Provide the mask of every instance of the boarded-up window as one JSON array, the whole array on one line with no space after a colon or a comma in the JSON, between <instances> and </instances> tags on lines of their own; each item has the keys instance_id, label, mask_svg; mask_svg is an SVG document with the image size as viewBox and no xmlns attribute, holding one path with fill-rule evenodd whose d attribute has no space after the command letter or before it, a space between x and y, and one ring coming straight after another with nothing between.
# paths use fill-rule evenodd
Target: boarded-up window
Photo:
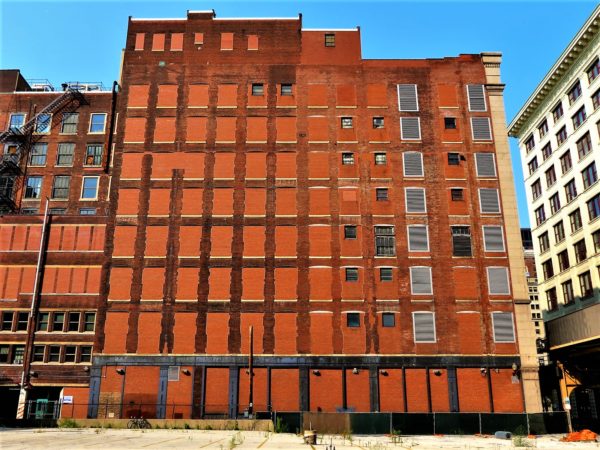
<instances>
[{"instance_id":1,"label":"boarded-up window","mask_svg":"<svg viewBox=\"0 0 600 450\"><path fill-rule=\"evenodd\" d=\"M403 154L404 170L404 176L409 177L424 177L423 164L423 158L421 152L406 152Z\"/></svg>"},{"instance_id":2,"label":"boarded-up window","mask_svg":"<svg viewBox=\"0 0 600 450\"><path fill-rule=\"evenodd\" d=\"M258 35L249 35L248 38L248 50L258 50L259 40L259 39Z\"/></svg>"},{"instance_id":3,"label":"boarded-up window","mask_svg":"<svg viewBox=\"0 0 600 450\"><path fill-rule=\"evenodd\" d=\"M208 84L198 84L196 85L189 85L188 107L195 108L201 108L208 107L209 100L208 93Z\"/></svg>"},{"instance_id":4,"label":"boarded-up window","mask_svg":"<svg viewBox=\"0 0 600 450\"><path fill-rule=\"evenodd\" d=\"M497 189L489 188L479 188L480 210L481 213L500 213L500 207L498 191Z\"/></svg>"},{"instance_id":5,"label":"boarded-up window","mask_svg":"<svg viewBox=\"0 0 600 450\"><path fill-rule=\"evenodd\" d=\"M233 50L233 33L221 33L221 50Z\"/></svg>"},{"instance_id":6,"label":"boarded-up window","mask_svg":"<svg viewBox=\"0 0 600 450\"><path fill-rule=\"evenodd\" d=\"M183 49L183 33L172 33L171 35L171 39L170 50L173 51L182 51Z\"/></svg>"},{"instance_id":7,"label":"boarded-up window","mask_svg":"<svg viewBox=\"0 0 600 450\"><path fill-rule=\"evenodd\" d=\"M431 267L410 267L411 293L414 295L432 295L432 288Z\"/></svg>"},{"instance_id":8,"label":"boarded-up window","mask_svg":"<svg viewBox=\"0 0 600 450\"><path fill-rule=\"evenodd\" d=\"M495 158L493 153L476 153L475 155L477 176L480 177L496 177Z\"/></svg>"},{"instance_id":9,"label":"boarded-up window","mask_svg":"<svg viewBox=\"0 0 600 450\"><path fill-rule=\"evenodd\" d=\"M135 44L135 49L136 51L140 51L144 50L145 33L136 33Z\"/></svg>"},{"instance_id":10,"label":"boarded-up window","mask_svg":"<svg viewBox=\"0 0 600 450\"><path fill-rule=\"evenodd\" d=\"M409 251L418 252L425 252L429 251L428 234L428 230L426 225L411 225L407 227L408 229L408 243Z\"/></svg>"},{"instance_id":11,"label":"boarded-up window","mask_svg":"<svg viewBox=\"0 0 600 450\"><path fill-rule=\"evenodd\" d=\"M165 34L163 33L155 33L154 35L153 33L152 47L152 51L164 51L165 39Z\"/></svg>"},{"instance_id":12,"label":"boarded-up window","mask_svg":"<svg viewBox=\"0 0 600 450\"><path fill-rule=\"evenodd\" d=\"M431 312L413 312L413 321L414 339L415 343L432 343L436 342L435 321L435 314Z\"/></svg>"},{"instance_id":13,"label":"boarded-up window","mask_svg":"<svg viewBox=\"0 0 600 450\"><path fill-rule=\"evenodd\" d=\"M417 88L416 84L399 84L398 87L398 93L399 111L419 111Z\"/></svg>"},{"instance_id":14,"label":"boarded-up window","mask_svg":"<svg viewBox=\"0 0 600 450\"><path fill-rule=\"evenodd\" d=\"M469 107L469 111L486 111L486 106L484 86L480 84L472 84L467 86L468 99Z\"/></svg>"},{"instance_id":15,"label":"boarded-up window","mask_svg":"<svg viewBox=\"0 0 600 450\"><path fill-rule=\"evenodd\" d=\"M492 315L494 342L515 342L515 338L513 318L513 314L510 312L493 312Z\"/></svg>"},{"instance_id":16,"label":"boarded-up window","mask_svg":"<svg viewBox=\"0 0 600 450\"><path fill-rule=\"evenodd\" d=\"M488 141L492 140L491 130L489 118L485 117L471 117L472 136L473 140L483 140Z\"/></svg>"},{"instance_id":17,"label":"boarded-up window","mask_svg":"<svg viewBox=\"0 0 600 450\"><path fill-rule=\"evenodd\" d=\"M420 119L417 117L400 117L401 133L401 140L421 140L420 125Z\"/></svg>"},{"instance_id":18,"label":"boarded-up window","mask_svg":"<svg viewBox=\"0 0 600 450\"><path fill-rule=\"evenodd\" d=\"M508 273L508 268L504 267L488 267L487 271L489 294L494 295L510 295L510 289Z\"/></svg>"},{"instance_id":19,"label":"boarded-up window","mask_svg":"<svg viewBox=\"0 0 600 450\"><path fill-rule=\"evenodd\" d=\"M406 202L406 213L426 213L426 205L425 188L405 188Z\"/></svg>"},{"instance_id":20,"label":"boarded-up window","mask_svg":"<svg viewBox=\"0 0 600 450\"><path fill-rule=\"evenodd\" d=\"M483 226L483 230L484 244L485 251L494 252L504 252L505 250L504 244L502 226Z\"/></svg>"}]
</instances>

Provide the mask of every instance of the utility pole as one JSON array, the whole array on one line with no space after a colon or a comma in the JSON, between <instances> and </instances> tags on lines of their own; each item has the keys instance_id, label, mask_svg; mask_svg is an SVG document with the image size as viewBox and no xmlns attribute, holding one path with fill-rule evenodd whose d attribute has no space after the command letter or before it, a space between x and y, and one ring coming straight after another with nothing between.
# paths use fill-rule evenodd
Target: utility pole
<instances>
[{"instance_id":1,"label":"utility pole","mask_svg":"<svg viewBox=\"0 0 600 450\"><path fill-rule=\"evenodd\" d=\"M249 329L249 397L248 414L249 418L252 418L253 412L253 375L254 377L253 370L253 326L250 326Z\"/></svg>"}]
</instances>

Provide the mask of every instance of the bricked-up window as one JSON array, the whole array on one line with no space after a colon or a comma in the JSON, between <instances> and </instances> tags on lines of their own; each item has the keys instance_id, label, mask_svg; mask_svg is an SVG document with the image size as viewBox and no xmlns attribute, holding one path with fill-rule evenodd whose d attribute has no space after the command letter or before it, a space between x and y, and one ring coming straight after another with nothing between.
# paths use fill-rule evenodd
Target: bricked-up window
<instances>
[{"instance_id":1,"label":"bricked-up window","mask_svg":"<svg viewBox=\"0 0 600 450\"><path fill-rule=\"evenodd\" d=\"M569 217L571 228L571 232L573 233L577 231L582 228L582 221L580 211L581 210L577 209L575 211L570 214L569 213Z\"/></svg>"},{"instance_id":2,"label":"bricked-up window","mask_svg":"<svg viewBox=\"0 0 600 450\"><path fill-rule=\"evenodd\" d=\"M575 297L574 293L572 279L562 283L563 300L565 304L569 304L575 301Z\"/></svg>"},{"instance_id":3,"label":"bricked-up window","mask_svg":"<svg viewBox=\"0 0 600 450\"><path fill-rule=\"evenodd\" d=\"M194 44L196 45L200 45L200 46L204 44L204 33L199 32L195 32L194 35Z\"/></svg>"},{"instance_id":4,"label":"bricked-up window","mask_svg":"<svg viewBox=\"0 0 600 450\"><path fill-rule=\"evenodd\" d=\"M583 123L587 118L587 115L585 110L585 106L582 106L572 117L572 119L574 130L578 129Z\"/></svg>"},{"instance_id":5,"label":"bricked-up window","mask_svg":"<svg viewBox=\"0 0 600 450\"><path fill-rule=\"evenodd\" d=\"M384 152L379 152L374 154L374 164L377 165L387 165L387 154Z\"/></svg>"},{"instance_id":6,"label":"bricked-up window","mask_svg":"<svg viewBox=\"0 0 600 450\"><path fill-rule=\"evenodd\" d=\"M346 313L347 323L347 327L351 328L355 328L360 327L360 313L352 312L348 312L350 313Z\"/></svg>"},{"instance_id":7,"label":"bricked-up window","mask_svg":"<svg viewBox=\"0 0 600 450\"><path fill-rule=\"evenodd\" d=\"M65 317L65 313L54 312L52 315L52 330L50 331L57 332L62 332L64 324Z\"/></svg>"},{"instance_id":8,"label":"bricked-up window","mask_svg":"<svg viewBox=\"0 0 600 450\"><path fill-rule=\"evenodd\" d=\"M292 96L293 94L293 85L289 83L282 83L280 89L280 95L283 96Z\"/></svg>"},{"instance_id":9,"label":"bricked-up window","mask_svg":"<svg viewBox=\"0 0 600 450\"><path fill-rule=\"evenodd\" d=\"M357 227L354 225L345 225L344 228L344 239L356 239L357 237Z\"/></svg>"},{"instance_id":10,"label":"bricked-up window","mask_svg":"<svg viewBox=\"0 0 600 450\"><path fill-rule=\"evenodd\" d=\"M77 130L79 115L78 113L64 113L62 117L61 128L61 133L66 134L76 134Z\"/></svg>"},{"instance_id":11,"label":"bricked-up window","mask_svg":"<svg viewBox=\"0 0 600 450\"><path fill-rule=\"evenodd\" d=\"M562 102L559 102L554 108L552 111L553 119L554 123L555 123L563 117L564 113Z\"/></svg>"},{"instance_id":12,"label":"bricked-up window","mask_svg":"<svg viewBox=\"0 0 600 450\"><path fill-rule=\"evenodd\" d=\"M411 294L416 295L432 295L433 293L432 284L431 267L409 267L410 274L411 288Z\"/></svg>"},{"instance_id":13,"label":"bricked-up window","mask_svg":"<svg viewBox=\"0 0 600 450\"><path fill-rule=\"evenodd\" d=\"M413 323L414 343L436 343L435 314L431 312L413 312Z\"/></svg>"},{"instance_id":14,"label":"bricked-up window","mask_svg":"<svg viewBox=\"0 0 600 450\"><path fill-rule=\"evenodd\" d=\"M589 220L591 221L599 217L600 215L600 194L597 194L591 199L587 202L588 212L589 216Z\"/></svg>"},{"instance_id":15,"label":"bricked-up window","mask_svg":"<svg viewBox=\"0 0 600 450\"><path fill-rule=\"evenodd\" d=\"M90 144L92 145L87 145L86 150L86 154L84 162L84 166L100 166L102 162L103 147L102 144Z\"/></svg>"},{"instance_id":16,"label":"bricked-up window","mask_svg":"<svg viewBox=\"0 0 600 450\"><path fill-rule=\"evenodd\" d=\"M134 50L137 51L143 51L144 49L145 33L136 33Z\"/></svg>"},{"instance_id":17,"label":"bricked-up window","mask_svg":"<svg viewBox=\"0 0 600 450\"><path fill-rule=\"evenodd\" d=\"M572 179L565 186L565 192L567 203L571 202L571 201L577 197L577 191L575 181L576 180Z\"/></svg>"},{"instance_id":18,"label":"bricked-up window","mask_svg":"<svg viewBox=\"0 0 600 450\"><path fill-rule=\"evenodd\" d=\"M74 143L58 143L56 166L72 166L73 162L74 153L75 145Z\"/></svg>"},{"instance_id":19,"label":"bricked-up window","mask_svg":"<svg viewBox=\"0 0 600 450\"><path fill-rule=\"evenodd\" d=\"M505 342L509 343L511 342L515 342L515 336L513 318L513 314L510 312L492 312L493 333L494 337L494 342L500 343Z\"/></svg>"},{"instance_id":20,"label":"bricked-up window","mask_svg":"<svg viewBox=\"0 0 600 450\"><path fill-rule=\"evenodd\" d=\"M538 166L538 161L536 156L534 156L532 160L528 162L528 169L529 175L531 175L537 170Z\"/></svg>"},{"instance_id":21,"label":"bricked-up window","mask_svg":"<svg viewBox=\"0 0 600 450\"><path fill-rule=\"evenodd\" d=\"M26 185L25 193L24 197L28 199L35 199L40 198L42 182L42 176L31 176L27 178Z\"/></svg>"},{"instance_id":22,"label":"bricked-up window","mask_svg":"<svg viewBox=\"0 0 600 450\"><path fill-rule=\"evenodd\" d=\"M56 199L68 199L69 194L70 182L71 176L55 176L53 181L53 185L51 194L51 198Z\"/></svg>"},{"instance_id":23,"label":"bricked-up window","mask_svg":"<svg viewBox=\"0 0 600 450\"><path fill-rule=\"evenodd\" d=\"M568 172L572 167L572 161L571 157L570 150L567 150L560 158L562 175Z\"/></svg>"},{"instance_id":24,"label":"bricked-up window","mask_svg":"<svg viewBox=\"0 0 600 450\"><path fill-rule=\"evenodd\" d=\"M408 248L410 252L429 252L428 230L426 225L410 225L407 227L408 233Z\"/></svg>"},{"instance_id":25,"label":"bricked-up window","mask_svg":"<svg viewBox=\"0 0 600 450\"><path fill-rule=\"evenodd\" d=\"M451 197L452 201L463 201L464 199L464 190L461 188L452 188L451 191Z\"/></svg>"},{"instance_id":26,"label":"bricked-up window","mask_svg":"<svg viewBox=\"0 0 600 450\"><path fill-rule=\"evenodd\" d=\"M503 252L505 251L502 226L488 225L490 226L483 226L483 230L484 250L488 252Z\"/></svg>"},{"instance_id":27,"label":"bricked-up window","mask_svg":"<svg viewBox=\"0 0 600 450\"><path fill-rule=\"evenodd\" d=\"M247 49L250 50L255 51L259 49L259 36L257 35L248 35L248 45Z\"/></svg>"},{"instance_id":28,"label":"bricked-up window","mask_svg":"<svg viewBox=\"0 0 600 450\"><path fill-rule=\"evenodd\" d=\"M182 51L183 49L183 38L184 34L182 33L172 33L171 36L170 50L173 51Z\"/></svg>"},{"instance_id":29,"label":"bricked-up window","mask_svg":"<svg viewBox=\"0 0 600 450\"><path fill-rule=\"evenodd\" d=\"M344 129L352 129L353 127L353 118L351 117L341 117L341 128Z\"/></svg>"},{"instance_id":30,"label":"bricked-up window","mask_svg":"<svg viewBox=\"0 0 600 450\"><path fill-rule=\"evenodd\" d=\"M559 193L555 193L555 194L551 196L549 200L550 206L551 214L555 214L556 213L561 209L561 205L559 195Z\"/></svg>"},{"instance_id":31,"label":"bricked-up window","mask_svg":"<svg viewBox=\"0 0 600 450\"><path fill-rule=\"evenodd\" d=\"M483 112L487 110L485 96L485 92L483 84L468 84L467 88L469 111L478 112Z\"/></svg>"},{"instance_id":32,"label":"bricked-up window","mask_svg":"<svg viewBox=\"0 0 600 450\"><path fill-rule=\"evenodd\" d=\"M544 137L548 132L549 130L548 123L546 119L544 119L540 125L538 127L538 131L540 139Z\"/></svg>"},{"instance_id":33,"label":"bricked-up window","mask_svg":"<svg viewBox=\"0 0 600 450\"><path fill-rule=\"evenodd\" d=\"M33 362L44 362L45 350L45 346L41 345L35 345L33 351Z\"/></svg>"},{"instance_id":34,"label":"bricked-up window","mask_svg":"<svg viewBox=\"0 0 600 450\"><path fill-rule=\"evenodd\" d=\"M415 112L419 111L418 95L417 84L400 84L397 87L398 93L399 110L405 112Z\"/></svg>"},{"instance_id":35,"label":"bricked-up window","mask_svg":"<svg viewBox=\"0 0 600 450\"><path fill-rule=\"evenodd\" d=\"M570 105L572 104L579 99L582 93L581 85L580 81L577 81L574 86L570 89L568 93L568 97Z\"/></svg>"},{"instance_id":36,"label":"bricked-up window","mask_svg":"<svg viewBox=\"0 0 600 450\"><path fill-rule=\"evenodd\" d=\"M179 381L180 367L178 366L169 366L168 369L168 381Z\"/></svg>"},{"instance_id":37,"label":"bricked-up window","mask_svg":"<svg viewBox=\"0 0 600 450\"><path fill-rule=\"evenodd\" d=\"M576 145L579 158L580 159L581 159L592 151L592 144L590 134L588 131L582 138L577 141Z\"/></svg>"},{"instance_id":38,"label":"bricked-up window","mask_svg":"<svg viewBox=\"0 0 600 450\"><path fill-rule=\"evenodd\" d=\"M568 136L567 133L566 126L564 126L558 131L560 132L556 133L557 145L559 146L564 142L565 142Z\"/></svg>"},{"instance_id":39,"label":"bricked-up window","mask_svg":"<svg viewBox=\"0 0 600 450\"><path fill-rule=\"evenodd\" d=\"M388 189L386 188L376 188L376 201L387 201L389 200Z\"/></svg>"},{"instance_id":40,"label":"bricked-up window","mask_svg":"<svg viewBox=\"0 0 600 450\"><path fill-rule=\"evenodd\" d=\"M12 326L14 313L11 311L3 311L2 314L1 330L4 331L10 331L12 330Z\"/></svg>"},{"instance_id":41,"label":"bricked-up window","mask_svg":"<svg viewBox=\"0 0 600 450\"><path fill-rule=\"evenodd\" d=\"M424 188L405 188L406 208L406 213L426 213L426 196Z\"/></svg>"},{"instance_id":42,"label":"bricked-up window","mask_svg":"<svg viewBox=\"0 0 600 450\"><path fill-rule=\"evenodd\" d=\"M355 162L354 157L354 153L350 152L346 152L342 153L342 165L354 165Z\"/></svg>"},{"instance_id":43,"label":"bricked-up window","mask_svg":"<svg viewBox=\"0 0 600 450\"><path fill-rule=\"evenodd\" d=\"M395 256L395 250L396 246L394 228L393 226L375 226L375 252L376 256Z\"/></svg>"},{"instance_id":44,"label":"bricked-up window","mask_svg":"<svg viewBox=\"0 0 600 450\"><path fill-rule=\"evenodd\" d=\"M326 33L324 36L324 46L327 47L335 47L335 34L331 33Z\"/></svg>"},{"instance_id":45,"label":"bricked-up window","mask_svg":"<svg viewBox=\"0 0 600 450\"><path fill-rule=\"evenodd\" d=\"M590 298L594 296L594 291L592 285L591 274L589 270L580 275L579 276L579 280L581 295L581 299L586 299Z\"/></svg>"},{"instance_id":46,"label":"bricked-up window","mask_svg":"<svg viewBox=\"0 0 600 450\"><path fill-rule=\"evenodd\" d=\"M451 231L453 247L453 256L462 257L472 257L471 237L470 226L452 226Z\"/></svg>"},{"instance_id":47,"label":"bricked-up window","mask_svg":"<svg viewBox=\"0 0 600 450\"><path fill-rule=\"evenodd\" d=\"M533 134L531 134L525 142L525 147L527 152L531 151L535 146L535 142Z\"/></svg>"},{"instance_id":48,"label":"bricked-up window","mask_svg":"<svg viewBox=\"0 0 600 450\"><path fill-rule=\"evenodd\" d=\"M497 189L489 188L479 188L480 212L489 214L500 213L500 207L499 194Z\"/></svg>"},{"instance_id":49,"label":"bricked-up window","mask_svg":"<svg viewBox=\"0 0 600 450\"><path fill-rule=\"evenodd\" d=\"M491 178L496 177L495 157L493 153L476 153L475 156L476 168L476 172L478 177L487 178Z\"/></svg>"},{"instance_id":50,"label":"bricked-up window","mask_svg":"<svg viewBox=\"0 0 600 450\"><path fill-rule=\"evenodd\" d=\"M93 200L97 199L99 177L83 177L81 195L81 200Z\"/></svg>"},{"instance_id":51,"label":"bricked-up window","mask_svg":"<svg viewBox=\"0 0 600 450\"><path fill-rule=\"evenodd\" d=\"M447 162L449 166L456 166L460 165L460 154L455 152L449 152L447 155Z\"/></svg>"},{"instance_id":52,"label":"bricked-up window","mask_svg":"<svg viewBox=\"0 0 600 450\"><path fill-rule=\"evenodd\" d=\"M38 313L37 331L48 331L49 318L50 314L48 313Z\"/></svg>"},{"instance_id":53,"label":"bricked-up window","mask_svg":"<svg viewBox=\"0 0 600 450\"><path fill-rule=\"evenodd\" d=\"M92 113L90 117L89 132L90 134L96 133L101 134L105 132L106 119L107 115L106 113Z\"/></svg>"},{"instance_id":54,"label":"bricked-up window","mask_svg":"<svg viewBox=\"0 0 600 450\"><path fill-rule=\"evenodd\" d=\"M380 268L379 271L379 280L383 282L389 282L393 281L393 272L392 268Z\"/></svg>"},{"instance_id":55,"label":"bricked-up window","mask_svg":"<svg viewBox=\"0 0 600 450\"><path fill-rule=\"evenodd\" d=\"M565 233L563 221L561 220L553 226L554 235L555 241L555 243L559 243L563 241L565 238Z\"/></svg>"},{"instance_id":56,"label":"bricked-up window","mask_svg":"<svg viewBox=\"0 0 600 450\"><path fill-rule=\"evenodd\" d=\"M582 176L584 188L586 189L592 185L597 182L598 178L597 173L595 162L593 162L585 168L582 172Z\"/></svg>"},{"instance_id":57,"label":"bricked-up window","mask_svg":"<svg viewBox=\"0 0 600 450\"><path fill-rule=\"evenodd\" d=\"M557 255L559 266L560 273L561 272L565 270L566 270L570 267L570 263L569 259L568 250L564 250Z\"/></svg>"},{"instance_id":58,"label":"bricked-up window","mask_svg":"<svg viewBox=\"0 0 600 450\"><path fill-rule=\"evenodd\" d=\"M403 168L405 177L424 177L423 158L422 153L418 152L404 152L403 155Z\"/></svg>"},{"instance_id":59,"label":"bricked-up window","mask_svg":"<svg viewBox=\"0 0 600 450\"><path fill-rule=\"evenodd\" d=\"M550 245L549 240L548 232L545 232L538 237L538 239L540 251L542 253L548 250Z\"/></svg>"},{"instance_id":60,"label":"bricked-up window","mask_svg":"<svg viewBox=\"0 0 600 450\"><path fill-rule=\"evenodd\" d=\"M548 279L553 277L554 275L554 271L552 259L549 259L541 263L544 280L548 280Z\"/></svg>"},{"instance_id":61,"label":"bricked-up window","mask_svg":"<svg viewBox=\"0 0 600 450\"><path fill-rule=\"evenodd\" d=\"M592 232L592 238L594 246L594 252L596 253L600 252L600 230L599 230Z\"/></svg>"},{"instance_id":62,"label":"bricked-up window","mask_svg":"<svg viewBox=\"0 0 600 450\"><path fill-rule=\"evenodd\" d=\"M492 136L490 122L489 118L485 117L471 117L472 136L473 140L492 141Z\"/></svg>"},{"instance_id":63,"label":"bricked-up window","mask_svg":"<svg viewBox=\"0 0 600 450\"><path fill-rule=\"evenodd\" d=\"M488 287L488 291L490 295L510 295L510 289L508 271L507 267L488 267L487 270Z\"/></svg>"},{"instance_id":64,"label":"bricked-up window","mask_svg":"<svg viewBox=\"0 0 600 450\"><path fill-rule=\"evenodd\" d=\"M395 327L395 314L390 312L386 312L382 313L382 327Z\"/></svg>"},{"instance_id":65,"label":"bricked-up window","mask_svg":"<svg viewBox=\"0 0 600 450\"><path fill-rule=\"evenodd\" d=\"M233 33L221 33L221 50L233 50Z\"/></svg>"},{"instance_id":66,"label":"bricked-up window","mask_svg":"<svg viewBox=\"0 0 600 450\"><path fill-rule=\"evenodd\" d=\"M163 33L155 33L153 34L152 45L152 51L164 51L165 45L165 34Z\"/></svg>"},{"instance_id":67,"label":"bricked-up window","mask_svg":"<svg viewBox=\"0 0 600 450\"><path fill-rule=\"evenodd\" d=\"M264 94L264 84L262 83L252 83L252 89L251 87L252 96L263 96Z\"/></svg>"},{"instance_id":68,"label":"bricked-up window","mask_svg":"<svg viewBox=\"0 0 600 450\"><path fill-rule=\"evenodd\" d=\"M421 140L420 122L420 118L416 117L400 117L401 133L401 140Z\"/></svg>"},{"instance_id":69,"label":"bricked-up window","mask_svg":"<svg viewBox=\"0 0 600 450\"><path fill-rule=\"evenodd\" d=\"M357 282L359 279L359 273L358 268L345 268L345 281L348 282Z\"/></svg>"},{"instance_id":70,"label":"bricked-up window","mask_svg":"<svg viewBox=\"0 0 600 450\"><path fill-rule=\"evenodd\" d=\"M46 164L46 160L48 145L47 143L36 143L31 147L29 159L29 165L34 166L43 166Z\"/></svg>"}]
</instances>

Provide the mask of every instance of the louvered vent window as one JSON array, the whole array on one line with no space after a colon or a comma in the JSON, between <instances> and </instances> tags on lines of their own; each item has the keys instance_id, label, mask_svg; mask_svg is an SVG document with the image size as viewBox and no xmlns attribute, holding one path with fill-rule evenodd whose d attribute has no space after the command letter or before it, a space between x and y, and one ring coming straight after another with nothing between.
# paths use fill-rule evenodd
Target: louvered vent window
<instances>
[{"instance_id":1,"label":"louvered vent window","mask_svg":"<svg viewBox=\"0 0 600 450\"><path fill-rule=\"evenodd\" d=\"M413 312L413 319L414 337L415 343L432 343L436 342L435 321L435 317L434 313L428 312Z\"/></svg>"},{"instance_id":2,"label":"louvered vent window","mask_svg":"<svg viewBox=\"0 0 600 450\"><path fill-rule=\"evenodd\" d=\"M410 267L411 293L415 295L430 295L433 293L432 290L431 267Z\"/></svg>"},{"instance_id":3,"label":"louvered vent window","mask_svg":"<svg viewBox=\"0 0 600 450\"><path fill-rule=\"evenodd\" d=\"M498 189L486 188L479 188L480 205L480 209L481 213L500 213L500 206L498 193Z\"/></svg>"},{"instance_id":4,"label":"louvered vent window","mask_svg":"<svg viewBox=\"0 0 600 450\"><path fill-rule=\"evenodd\" d=\"M179 377L180 367L178 366L169 366L168 369L168 381L179 381Z\"/></svg>"},{"instance_id":5,"label":"louvered vent window","mask_svg":"<svg viewBox=\"0 0 600 450\"><path fill-rule=\"evenodd\" d=\"M509 312L493 312L492 315L493 328L494 338L494 342L515 342L515 336L513 320L513 314Z\"/></svg>"},{"instance_id":6,"label":"louvered vent window","mask_svg":"<svg viewBox=\"0 0 600 450\"><path fill-rule=\"evenodd\" d=\"M484 86L479 84L475 85L467 85L468 99L469 107L469 111L482 112L487 110L486 106Z\"/></svg>"},{"instance_id":7,"label":"louvered vent window","mask_svg":"<svg viewBox=\"0 0 600 450\"><path fill-rule=\"evenodd\" d=\"M505 267L488 267L487 270L488 282L489 294L496 295L510 295L510 290L508 273L508 269Z\"/></svg>"},{"instance_id":8,"label":"louvered vent window","mask_svg":"<svg viewBox=\"0 0 600 450\"><path fill-rule=\"evenodd\" d=\"M451 226L453 249L453 256L464 257L468 257L472 256L471 239L470 227L466 226Z\"/></svg>"},{"instance_id":9,"label":"louvered vent window","mask_svg":"<svg viewBox=\"0 0 600 450\"><path fill-rule=\"evenodd\" d=\"M505 252L504 244L502 226L484 226L483 229L484 241L484 245L485 251L492 252Z\"/></svg>"},{"instance_id":10,"label":"louvered vent window","mask_svg":"<svg viewBox=\"0 0 600 450\"><path fill-rule=\"evenodd\" d=\"M406 152L403 154L404 170L404 176L409 177L423 177L424 175L422 154L419 152Z\"/></svg>"},{"instance_id":11,"label":"louvered vent window","mask_svg":"<svg viewBox=\"0 0 600 450\"><path fill-rule=\"evenodd\" d=\"M472 117L471 122L472 134L473 140L480 141L491 141L492 139L490 123L489 118L485 117Z\"/></svg>"},{"instance_id":12,"label":"louvered vent window","mask_svg":"<svg viewBox=\"0 0 600 450\"><path fill-rule=\"evenodd\" d=\"M426 225L412 225L408 227L408 239L409 251L421 252L425 252L429 251L428 236L428 230Z\"/></svg>"},{"instance_id":13,"label":"louvered vent window","mask_svg":"<svg viewBox=\"0 0 600 450\"><path fill-rule=\"evenodd\" d=\"M480 177L496 177L495 159L493 153L476 153L475 155L477 176Z\"/></svg>"},{"instance_id":14,"label":"louvered vent window","mask_svg":"<svg viewBox=\"0 0 600 450\"><path fill-rule=\"evenodd\" d=\"M417 86L414 84L399 84L398 87L398 91L399 111L419 111L418 101Z\"/></svg>"},{"instance_id":15,"label":"louvered vent window","mask_svg":"<svg viewBox=\"0 0 600 450\"><path fill-rule=\"evenodd\" d=\"M406 213L426 213L426 207L425 188L405 188L406 200Z\"/></svg>"},{"instance_id":16,"label":"louvered vent window","mask_svg":"<svg viewBox=\"0 0 600 450\"><path fill-rule=\"evenodd\" d=\"M420 125L420 121L418 117L400 117L401 131L401 140L421 140Z\"/></svg>"}]
</instances>

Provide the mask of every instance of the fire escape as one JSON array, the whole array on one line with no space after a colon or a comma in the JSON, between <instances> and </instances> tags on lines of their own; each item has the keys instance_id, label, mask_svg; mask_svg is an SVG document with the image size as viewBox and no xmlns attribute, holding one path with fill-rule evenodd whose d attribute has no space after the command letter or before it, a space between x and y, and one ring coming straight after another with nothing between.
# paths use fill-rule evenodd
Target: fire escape
<instances>
[{"instance_id":1,"label":"fire escape","mask_svg":"<svg viewBox=\"0 0 600 450\"><path fill-rule=\"evenodd\" d=\"M64 92L41 110L34 114L32 118L21 127L11 127L0 134L0 146L4 145L4 153L0 155L0 214L15 213L18 206L16 196L24 182L23 177L30 148L40 136L34 134L39 116L46 114L55 114L61 111L65 112L76 109L81 105L87 103L83 95L78 89L74 89L65 85Z\"/></svg>"}]
</instances>

